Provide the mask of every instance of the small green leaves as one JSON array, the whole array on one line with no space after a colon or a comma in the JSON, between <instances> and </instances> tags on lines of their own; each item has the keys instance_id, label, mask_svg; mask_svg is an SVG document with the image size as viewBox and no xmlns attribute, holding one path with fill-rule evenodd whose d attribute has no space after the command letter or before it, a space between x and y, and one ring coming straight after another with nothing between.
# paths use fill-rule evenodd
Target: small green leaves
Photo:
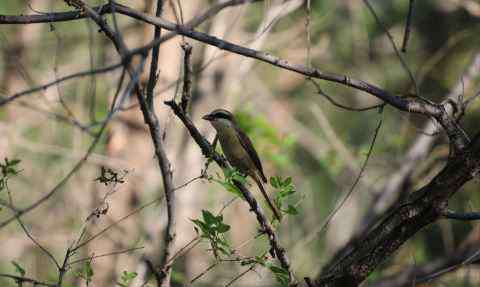
<instances>
[{"instance_id":1,"label":"small green leaves","mask_svg":"<svg viewBox=\"0 0 480 287\"><path fill-rule=\"evenodd\" d=\"M78 277L83 279L87 282L91 282L94 275L94 271L91 264L91 261L85 261L82 271L77 272L76 275Z\"/></svg>"},{"instance_id":2,"label":"small green leaves","mask_svg":"<svg viewBox=\"0 0 480 287\"><path fill-rule=\"evenodd\" d=\"M1 171L0 178L0 191L7 187L7 183L10 176L14 176L18 174L20 171L17 166L21 161L20 159L16 159L10 160L8 158L4 158L4 163L0 163L0 173Z\"/></svg>"},{"instance_id":3,"label":"small green leaves","mask_svg":"<svg viewBox=\"0 0 480 287\"><path fill-rule=\"evenodd\" d=\"M134 278L136 278L138 274L135 272L123 271L121 278L122 282L117 282L117 286L118 285L122 287L127 287L130 285Z\"/></svg>"},{"instance_id":4,"label":"small green leaves","mask_svg":"<svg viewBox=\"0 0 480 287\"><path fill-rule=\"evenodd\" d=\"M268 261L266 265L272 272L277 280L281 286L288 286L289 284L289 275L288 271L280 267L275 265L270 261Z\"/></svg>"},{"instance_id":5,"label":"small green leaves","mask_svg":"<svg viewBox=\"0 0 480 287\"><path fill-rule=\"evenodd\" d=\"M295 206L291 204L287 204L286 208L281 207L284 206L286 201L295 193L296 193L296 189L294 185L291 176L284 179L278 176L274 176L270 178L270 182L271 186L277 189L274 200L277 207L285 213L292 215L297 215L298 211Z\"/></svg>"},{"instance_id":6,"label":"small green leaves","mask_svg":"<svg viewBox=\"0 0 480 287\"><path fill-rule=\"evenodd\" d=\"M294 205L288 204L287 209L283 210L285 213L292 215L296 215L298 214L298 210L293 206Z\"/></svg>"},{"instance_id":7,"label":"small green leaves","mask_svg":"<svg viewBox=\"0 0 480 287\"><path fill-rule=\"evenodd\" d=\"M15 267L15 271L21 275L21 277L24 277L26 273L25 269L18 263L14 261L11 261L11 262L14 266Z\"/></svg>"},{"instance_id":8,"label":"small green leaves","mask_svg":"<svg viewBox=\"0 0 480 287\"><path fill-rule=\"evenodd\" d=\"M220 175L217 174L218 179L213 178L209 178L213 181L218 183L224 187L227 191L232 193L237 196L242 197L242 194L235 184L235 182L240 182L238 183L244 184L246 183L246 179L244 175L237 170L232 168L226 168L222 170L224 174L224 179L222 179Z\"/></svg>"},{"instance_id":9,"label":"small green leaves","mask_svg":"<svg viewBox=\"0 0 480 287\"><path fill-rule=\"evenodd\" d=\"M199 219L191 219L195 226L199 228L201 237L209 240L216 257L218 251L228 256L232 252L229 244L224 235L224 234L230 230L230 226L224 223L222 215L215 216L210 212L206 210L202 210L203 221ZM196 229L198 233L198 229L196 228Z\"/></svg>"},{"instance_id":10,"label":"small green leaves","mask_svg":"<svg viewBox=\"0 0 480 287\"><path fill-rule=\"evenodd\" d=\"M259 264L269 269L274 275L277 281L282 286L288 286L289 284L289 272L281 267L274 264L274 262L270 260L267 260L267 258L264 253L262 256L256 256L254 261L251 263Z\"/></svg>"}]
</instances>

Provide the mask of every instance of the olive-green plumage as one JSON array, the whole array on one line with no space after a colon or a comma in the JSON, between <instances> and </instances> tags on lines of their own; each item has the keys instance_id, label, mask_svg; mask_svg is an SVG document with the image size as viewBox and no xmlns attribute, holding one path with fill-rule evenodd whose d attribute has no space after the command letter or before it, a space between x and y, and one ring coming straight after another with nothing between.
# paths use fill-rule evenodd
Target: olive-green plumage
<instances>
[{"instance_id":1,"label":"olive-green plumage","mask_svg":"<svg viewBox=\"0 0 480 287\"><path fill-rule=\"evenodd\" d=\"M262 182L267 182L259 157L251 141L248 137L237 125L233 114L223 109L217 109L204 116L203 119L210 121L213 126L216 130L223 151L229 163L234 167L244 174L251 177L255 181L277 219L281 221L281 215L274 206L264 188Z\"/></svg>"}]
</instances>

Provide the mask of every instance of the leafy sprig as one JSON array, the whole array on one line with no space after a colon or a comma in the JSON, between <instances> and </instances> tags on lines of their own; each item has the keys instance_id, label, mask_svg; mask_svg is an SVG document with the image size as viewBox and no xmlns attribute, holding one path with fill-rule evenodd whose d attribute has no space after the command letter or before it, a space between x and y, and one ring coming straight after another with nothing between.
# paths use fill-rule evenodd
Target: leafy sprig
<instances>
[{"instance_id":1,"label":"leafy sprig","mask_svg":"<svg viewBox=\"0 0 480 287\"><path fill-rule=\"evenodd\" d=\"M287 203L287 202L292 195L296 193L296 189L294 185L291 177L286 177L288 178L283 179L279 176L274 176L270 178L270 185L278 191L275 194L274 202L281 211L288 214L293 215L297 215L298 211L294 205Z\"/></svg>"},{"instance_id":2,"label":"leafy sprig","mask_svg":"<svg viewBox=\"0 0 480 287\"><path fill-rule=\"evenodd\" d=\"M197 233L200 233L201 238L209 240L211 246L215 257L218 257L218 252L228 256L232 254L232 249L225 236L225 234L230 230L230 226L223 222L223 215L216 216L207 210L202 210L202 214L203 220L199 219L190 219L195 224Z\"/></svg>"}]
</instances>

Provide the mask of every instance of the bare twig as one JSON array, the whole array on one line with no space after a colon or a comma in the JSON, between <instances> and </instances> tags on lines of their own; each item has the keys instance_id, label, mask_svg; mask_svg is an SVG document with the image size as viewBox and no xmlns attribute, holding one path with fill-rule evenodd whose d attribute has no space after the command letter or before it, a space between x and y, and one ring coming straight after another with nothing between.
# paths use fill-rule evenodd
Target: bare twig
<instances>
[{"instance_id":1,"label":"bare twig","mask_svg":"<svg viewBox=\"0 0 480 287\"><path fill-rule=\"evenodd\" d=\"M343 206L353 193L363 174L365 170L375 145L378 134L383 123L383 111L384 110L380 109L381 117L374 132L371 143L370 142L368 153L367 151L366 157L354 182L348 191L339 203L335 207L333 211L329 213L327 217L317 230L313 231L311 236L318 236L328 225L335 215Z\"/></svg>"},{"instance_id":2,"label":"bare twig","mask_svg":"<svg viewBox=\"0 0 480 287\"><path fill-rule=\"evenodd\" d=\"M129 253L145 248L143 247L136 247L132 248L129 248L124 250L120 250L106 253L92 256L90 257L82 258L75 260L72 261L68 263L69 266L79 263L91 260L91 259L95 259L109 256L114 255Z\"/></svg>"},{"instance_id":3,"label":"bare twig","mask_svg":"<svg viewBox=\"0 0 480 287\"><path fill-rule=\"evenodd\" d=\"M465 221L480 220L480 212L476 212L458 213L451 210L447 210L442 213L442 214L445 218L459 220Z\"/></svg>"},{"instance_id":4,"label":"bare twig","mask_svg":"<svg viewBox=\"0 0 480 287\"><path fill-rule=\"evenodd\" d=\"M406 53L407 49L408 42L410 37L411 27L412 17L413 19L414 1L416 0L409 0L409 8L406 20L404 35L401 51L405 53Z\"/></svg>"},{"instance_id":5,"label":"bare twig","mask_svg":"<svg viewBox=\"0 0 480 287\"><path fill-rule=\"evenodd\" d=\"M395 53L401 64L404 70L405 70L409 77L411 82L414 87L415 91L415 96L419 98L423 101L425 102L429 102L429 101L421 97L416 80L414 76L409 67L403 58L401 54L396 45L392 35L390 33L384 24L380 19L376 13L373 7L369 2L368 0L363 0L363 1L372 15L374 16L375 20L379 26L383 29L389 40Z\"/></svg>"},{"instance_id":6,"label":"bare twig","mask_svg":"<svg viewBox=\"0 0 480 287\"><path fill-rule=\"evenodd\" d=\"M22 209L18 209L13 216L7 219L0 223L0 229L4 227L10 223L17 218L22 216L31 211L45 202L50 198L66 184L69 180L83 165L87 160L90 155L93 151L97 144L100 140L101 136L107 125L113 116L116 107L122 105L124 101L130 93L131 89L127 88L122 96L117 102L116 98L112 103L109 114L101 126L99 131L97 135L93 140L91 144L88 149L84 155L70 171L55 187L46 194L36 201L27 207ZM138 79L134 79L132 82L136 81Z\"/></svg>"},{"instance_id":7,"label":"bare twig","mask_svg":"<svg viewBox=\"0 0 480 287\"><path fill-rule=\"evenodd\" d=\"M253 270L256 266L256 264L252 264L250 267L236 276L224 286L226 287L230 286L234 283L249 272Z\"/></svg>"},{"instance_id":8,"label":"bare twig","mask_svg":"<svg viewBox=\"0 0 480 287\"><path fill-rule=\"evenodd\" d=\"M19 284L18 286L22 286L24 282L25 283L30 283L34 285L35 286L39 286L56 287L59 285L55 284L49 283L38 281L38 280L26 277L13 275L8 274L0 273L0 277L8 278L13 280Z\"/></svg>"},{"instance_id":9,"label":"bare twig","mask_svg":"<svg viewBox=\"0 0 480 287\"><path fill-rule=\"evenodd\" d=\"M152 108L153 104L154 90L157 81L159 77L159 74L157 74L160 43L159 43L152 48L152 57L151 62L149 79L147 84L146 101L149 107ZM163 10L163 4L164 4L163 0L158 0L156 10L155 16L160 17ZM161 35L161 28L155 25L154 32L154 40L159 39Z\"/></svg>"},{"instance_id":10,"label":"bare twig","mask_svg":"<svg viewBox=\"0 0 480 287\"><path fill-rule=\"evenodd\" d=\"M191 77L192 72L191 63L192 46L186 42L181 45L184 52L184 73L183 90L181 99L180 106L184 112L184 113L188 114L188 108L191 98L191 86L192 82Z\"/></svg>"},{"instance_id":11,"label":"bare twig","mask_svg":"<svg viewBox=\"0 0 480 287\"><path fill-rule=\"evenodd\" d=\"M50 82L21 92L16 93L8 97L0 98L0 106L5 105L23 96L28 95L34 93L43 91L50 87L58 84L65 81L81 77L89 76L91 75L105 73L112 71L118 68L123 66L123 62L121 62L105 67L96 69L92 69L76 73L61 77Z\"/></svg>"},{"instance_id":12,"label":"bare twig","mask_svg":"<svg viewBox=\"0 0 480 287\"><path fill-rule=\"evenodd\" d=\"M326 98L328 102L329 102L333 105L339 108L350 111L354 111L358 112L367 111L385 106L385 103L383 103L371 106L360 108L350 107L337 102L330 96L322 90L320 86L316 81L311 78L307 78L315 87L317 89L317 93L321 95Z\"/></svg>"}]
</instances>

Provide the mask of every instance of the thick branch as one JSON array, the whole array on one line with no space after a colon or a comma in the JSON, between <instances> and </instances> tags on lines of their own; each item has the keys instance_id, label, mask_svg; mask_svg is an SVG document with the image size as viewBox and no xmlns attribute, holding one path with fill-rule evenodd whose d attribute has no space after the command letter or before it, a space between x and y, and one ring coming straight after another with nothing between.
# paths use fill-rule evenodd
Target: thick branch
<instances>
[{"instance_id":1,"label":"thick branch","mask_svg":"<svg viewBox=\"0 0 480 287\"><path fill-rule=\"evenodd\" d=\"M463 153L451 158L443 170L428 184L419 190L413 193L402 203L395 208L374 228L354 244L351 249L335 261L325 267L316 282L316 286L356 286L360 283L386 258L399 249L402 244L424 227L434 222L440 218L446 209L449 198L477 173L480 168L480 141L478 137Z\"/></svg>"}]
</instances>

